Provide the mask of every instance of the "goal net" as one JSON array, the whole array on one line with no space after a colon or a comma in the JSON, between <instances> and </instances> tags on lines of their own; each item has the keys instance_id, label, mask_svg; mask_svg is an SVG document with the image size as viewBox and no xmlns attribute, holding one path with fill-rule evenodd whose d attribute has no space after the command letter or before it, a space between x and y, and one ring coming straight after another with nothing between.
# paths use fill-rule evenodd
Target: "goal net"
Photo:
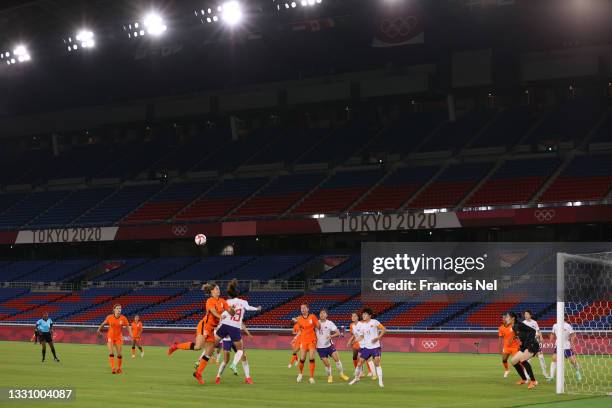
<instances>
[{"instance_id":1,"label":"goal net","mask_svg":"<svg viewBox=\"0 0 612 408\"><path fill-rule=\"evenodd\" d=\"M555 337L556 341L556 393L612 395L612 252L592 254L557 254L557 309Z\"/></svg>"}]
</instances>

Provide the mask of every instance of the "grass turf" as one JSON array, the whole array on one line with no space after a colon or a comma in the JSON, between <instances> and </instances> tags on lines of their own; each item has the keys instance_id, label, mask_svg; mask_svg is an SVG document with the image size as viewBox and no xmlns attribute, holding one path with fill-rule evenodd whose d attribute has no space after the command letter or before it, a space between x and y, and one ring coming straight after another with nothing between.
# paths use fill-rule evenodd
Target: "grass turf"
<instances>
[{"instance_id":1,"label":"grass turf","mask_svg":"<svg viewBox=\"0 0 612 408\"><path fill-rule=\"evenodd\" d=\"M518 376L512 371L509 379L503 379L499 355L383 353L385 389L381 389L368 378L353 386L349 386L338 378L334 367L335 384L327 384L321 362L317 359L316 384L295 383L296 369L287 369L289 351L248 350L254 385L245 385L240 365L238 378L226 369L222 384L214 385L215 365L209 365L204 374L207 385L198 385L191 374L198 352L180 350L168 358L165 348L146 347L144 358L131 359L129 347L124 352L124 374L112 376L108 363L108 351L103 345L56 344L60 363L54 363L48 349L46 363L40 363L40 346L22 342L0 342L2 369L0 373L0 387L72 387L76 389L76 401L67 404L71 407L89 407L127 406L131 408L169 406L177 408L188 407L201 407L210 404L233 407L241 405L247 408L272 407L330 407L353 406L376 407L512 407L537 405L538 408L584 408L610 407L610 397L556 396L553 385L542 382L534 391L514 384ZM2 404L18 407L42 407L47 403L23 402ZM341 357L349 375L353 370L349 353L342 353ZM52 403L56 407L64 404Z\"/></svg>"}]
</instances>

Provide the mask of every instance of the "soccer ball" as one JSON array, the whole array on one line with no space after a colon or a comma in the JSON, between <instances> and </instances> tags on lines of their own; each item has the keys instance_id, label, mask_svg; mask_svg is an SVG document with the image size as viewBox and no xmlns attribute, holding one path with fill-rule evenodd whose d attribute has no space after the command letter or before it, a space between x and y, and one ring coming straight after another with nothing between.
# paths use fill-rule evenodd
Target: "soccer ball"
<instances>
[{"instance_id":1,"label":"soccer ball","mask_svg":"<svg viewBox=\"0 0 612 408\"><path fill-rule=\"evenodd\" d=\"M197 234L194 239L196 244L196 245L201 246L205 245L207 241L207 237L203 234Z\"/></svg>"}]
</instances>

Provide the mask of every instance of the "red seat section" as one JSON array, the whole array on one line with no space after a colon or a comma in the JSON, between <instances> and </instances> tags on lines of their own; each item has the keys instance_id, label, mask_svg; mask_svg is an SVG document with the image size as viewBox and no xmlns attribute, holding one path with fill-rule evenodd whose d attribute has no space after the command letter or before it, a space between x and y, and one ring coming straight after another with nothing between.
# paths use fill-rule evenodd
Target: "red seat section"
<instances>
[{"instance_id":1,"label":"red seat section","mask_svg":"<svg viewBox=\"0 0 612 408\"><path fill-rule=\"evenodd\" d=\"M292 212L296 214L338 213L346 210L382 177L382 170L375 170L347 171L338 172L329 179L317 190L296 207Z\"/></svg>"},{"instance_id":2,"label":"red seat section","mask_svg":"<svg viewBox=\"0 0 612 408\"><path fill-rule=\"evenodd\" d=\"M487 172L491 167L492 163L463 163L449 166L440 174L438 178L434 181L411 202L409 203L409 207L414 208L451 208L457 205Z\"/></svg>"},{"instance_id":3,"label":"red seat section","mask_svg":"<svg viewBox=\"0 0 612 408\"><path fill-rule=\"evenodd\" d=\"M415 194L421 186L427 182L434 174L438 167L434 166L429 166L425 167L413 167L401 168L397 170L374 189L359 203L351 210L358 211L376 211L397 210Z\"/></svg>"},{"instance_id":4,"label":"red seat section","mask_svg":"<svg viewBox=\"0 0 612 408\"><path fill-rule=\"evenodd\" d=\"M465 205L469 207L474 206L513 204L521 204L526 203L531 199L546 180L562 162L557 158L540 158L538 159L510 160L505 162L470 198Z\"/></svg>"}]
</instances>

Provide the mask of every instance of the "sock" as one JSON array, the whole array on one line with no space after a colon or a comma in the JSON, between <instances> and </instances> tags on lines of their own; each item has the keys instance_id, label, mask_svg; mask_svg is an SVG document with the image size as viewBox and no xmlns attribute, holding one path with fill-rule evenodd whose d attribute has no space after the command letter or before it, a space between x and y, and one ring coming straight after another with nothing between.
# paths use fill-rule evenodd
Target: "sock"
<instances>
[{"instance_id":1,"label":"sock","mask_svg":"<svg viewBox=\"0 0 612 408\"><path fill-rule=\"evenodd\" d=\"M114 371L114 354L109 354L109 362L112 370L113 369Z\"/></svg>"},{"instance_id":2,"label":"sock","mask_svg":"<svg viewBox=\"0 0 612 408\"><path fill-rule=\"evenodd\" d=\"M44 361L46 354L46 350L44 347L42 350L42 358Z\"/></svg>"},{"instance_id":3,"label":"sock","mask_svg":"<svg viewBox=\"0 0 612 408\"><path fill-rule=\"evenodd\" d=\"M329 367L325 367L325 369L327 376L332 376L332 370L330 365Z\"/></svg>"},{"instance_id":4,"label":"sock","mask_svg":"<svg viewBox=\"0 0 612 408\"><path fill-rule=\"evenodd\" d=\"M360 377L362 368L361 365L358 364L355 368L354 374L356 379L358 379Z\"/></svg>"},{"instance_id":5,"label":"sock","mask_svg":"<svg viewBox=\"0 0 612 408\"><path fill-rule=\"evenodd\" d=\"M143 347L142 346L138 346L139 351L142 353L143 351Z\"/></svg>"},{"instance_id":6,"label":"sock","mask_svg":"<svg viewBox=\"0 0 612 408\"><path fill-rule=\"evenodd\" d=\"M508 362L502 362L502 363L504 367L505 371L508 371Z\"/></svg>"},{"instance_id":7,"label":"sock","mask_svg":"<svg viewBox=\"0 0 612 408\"><path fill-rule=\"evenodd\" d=\"M336 362L336 366L339 372L339 373L343 373L343 366L341 361L337 361L339 362Z\"/></svg>"},{"instance_id":8,"label":"sock","mask_svg":"<svg viewBox=\"0 0 612 408\"><path fill-rule=\"evenodd\" d=\"M575 369L577 374L580 375L580 366L577 361L576 364L574 366Z\"/></svg>"},{"instance_id":9,"label":"sock","mask_svg":"<svg viewBox=\"0 0 612 408\"><path fill-rule=\"evenodd\" d=\"M379 384L382 384L382 380L383 376L382 367L380 366L376 366L378 367L375 367L378 378Z\"/></svg>"},{"instance_id":10,"label":"sock","mask_svg":"<svg viewBox=\"0 0 612 408\"><path fill-rule=\"evenodd\" d=\"M194 350L195 344L192 342L183 342L185 343L181 343L177 344L177 348L183 350Z\"/></svg>"},{"instance_id":11,"label":"sock","mask_svg":"<svg viewBox=\"0 0 612 408\"><path fill-rule=\"evenodd\" d=\"M527 372L528 377L529 376L532 381L536 381L531 364L530 365L529 361L525 361L521 364L523 364L523 366Z\"/></svg>"},{"instance_id":12,"label":"sock","mask_svg":"<svg viewBox=\"0 0 612 408\"><path fill-rule=\"evenodd\" d=\"M201 374L204 370L210 358L209 356L205 355L203 355L200 359L199 364L197 369L197 373L201 375Z\"/></svg>"},{"instance_id":13,"label":"sock","mask_svg":"<svg viewBox=\"0 0 612 408\"><path fill-rule=\"evenodd\" d=\"M522 367L521 363L518 363L514 365L514 366L517 372L522 380L526 381L526 377Z\"/></svg>"},{"instance_id":14,"label":"sock","mask_svg":"<svg viewBox=\"0 0 612 408\"><path fill-rule=\"evenodd\" d=\"M303 374L305 360L300 360L298 365L299 373L302 374Z\"/></svg>"},{"instance_id":15,"label":"sock","mask_svg":"<svg viewBox=\"0 0 612 408\"><path fill-rule=\"evenodd\" d=\"M51 351L55 359L57 359L56 353L55 349L53 345L50 346L51 350Z\"/></svg>"},{"instance_id":16,"label":"sock","mask_svg":"<svg viewBox=\"0 0 612 408\"><path fill-rule=\"evenodd\" d=\"M545 360L543 354L539 354L538 357L542 373L544 377L547 377L547 370Z\"/></svg>"},{"instance_id":17,"label":"sock","mask_svg":"<svg viewBox=\"0 0 612 408\"><path fill-rule=\"evenodd\" d=\"M310 377L314 377L315 365L315 361L316 360L313 359L309 360L309 365Z\"/></svg>"},{"instance_id":18,"label":"sock","mask_svg":"<svg viewBox=\"0 0 612 408\"><path fill-rule=\"evenodd\" d=\"M357 368L358 361L357 359L353 359L353 362L354 368Z\"/></svg>"},{"instance_id":19,"label":"sock","mask_svg":"<svg viewBox=\"0 0 612 408\"><path fill-rule=\"evenodd\" d=\"M118 365L118 369L121 369L122 365L122 356L120 355L117 356L118 363L117 363Z\"/></svg>"},{"instance_id":20,"label":"sock","mask_svg":"<svg viewBox=\"0 0 612 408\"><path fill-rule=\"evenodd\" d=\"M551 378L555 378L556 374L556 362L552 361L550 367L550 376Z\"/></svg>"},{"instance_id":21,"label":"sock","mask_svg":"<svg viewBox=\"0 0 612 408\"><path fill-rule=\"evenodd\" d=\"M217 377L221 377L226 366L226 362L224 361L222 361L220 365L218 370Z\"/></svg>"},{"instance_id":22,"label":"sock","mask_svg":"<svg viewBox=\"0 0 612 408\"><path fill-rule=\"evenodd\" d=\"M291 358L290 365L293 365L298 359L297 354L295 353L293 353Z\"/></svg>"},{"instance_id":23,"label":"sock","mask_svg":"<svg viewBox=\"0 0 612 408\"><path fill-rule=\"evenodd\" d=\"M242 364L244 372L246 378L250 378L250 370L249 366L248 361L242 361Z\"/></svg>"},{"instance_id":24,"label":"sock","mask_svg":"<svg viewBox=\"0 0 612 408\"><path fill-rule=\"evenodd\" d=\"M375 373L376 371L374 363L372 360L369 360L367 363L369 372Z\"/></svg>"},{"instance_id":25,"label":"sock","mask_svg":"<svg viewBox=\"0 0 612 408\"><path fill-rule=\"evenodd\" d=\"M134 356L135 356L135 347L132 347L131 350L131 355Z\"/></svg>"},{"instance_id":26,"label":"sock","mask_svg":"<svg viewBox=\"0 0 612 408\"><path fill-rule=\"evenodd\" d=\"M236 366L241 359L244 353L244 351L242 350L238 350L235 354L233 361L233 365Z\"/></svg>"}]
</instances>

